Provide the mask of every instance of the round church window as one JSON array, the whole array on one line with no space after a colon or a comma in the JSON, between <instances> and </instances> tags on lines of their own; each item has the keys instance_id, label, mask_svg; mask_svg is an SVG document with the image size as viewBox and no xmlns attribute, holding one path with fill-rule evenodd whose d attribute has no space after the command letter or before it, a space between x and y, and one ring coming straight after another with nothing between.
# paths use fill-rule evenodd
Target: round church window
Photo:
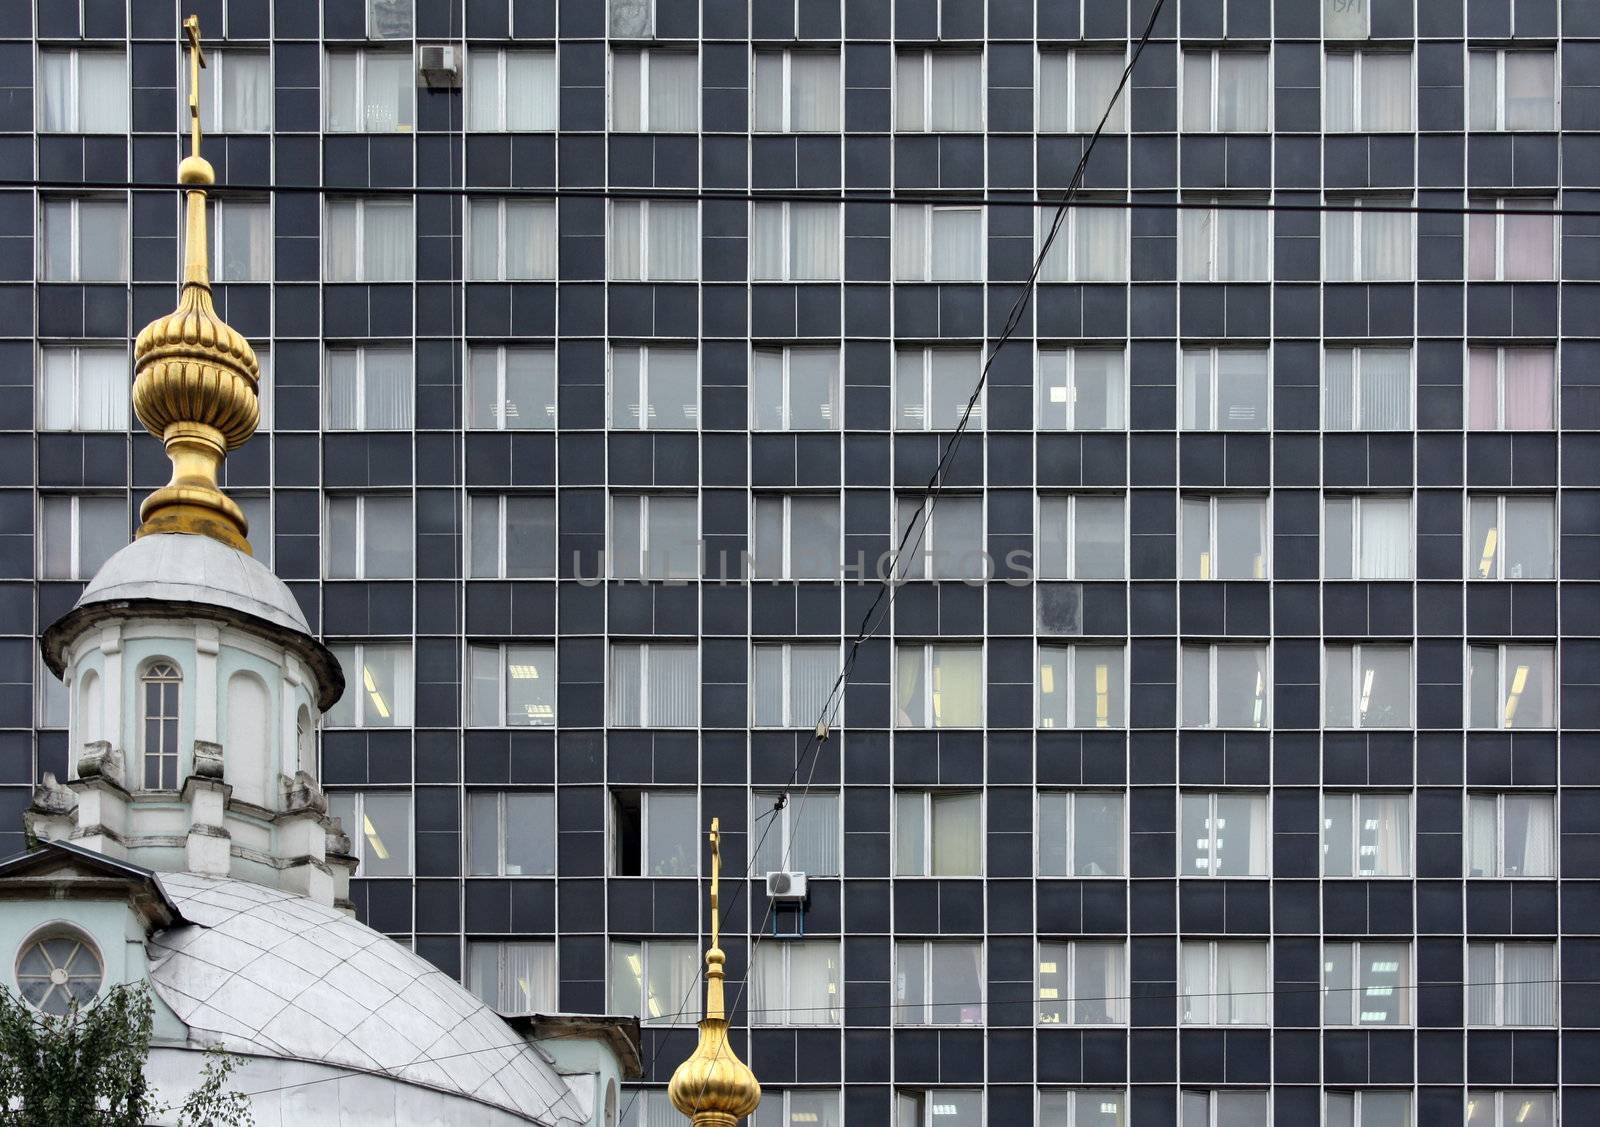
<instances>
[{"instance_id":1,"label":"round church window","mask_svg":"<svg viewBox=\"0 0 1600 1127\"><path fill-rule=\"evenodd\" d=\"M58 932L35 938L24 947L17 962L16 979L23 998L41 1012L54 1015L66 1014L73 1005L83 1006L98 993L104 977L100 957L87 940L71 933Z\"/></svg>"}]
</instances>

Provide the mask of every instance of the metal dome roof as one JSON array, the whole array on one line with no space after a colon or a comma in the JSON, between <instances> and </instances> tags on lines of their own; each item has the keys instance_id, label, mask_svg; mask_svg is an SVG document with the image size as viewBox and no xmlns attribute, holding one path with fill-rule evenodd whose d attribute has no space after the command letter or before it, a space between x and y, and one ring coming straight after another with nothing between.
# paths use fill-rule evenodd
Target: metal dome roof
<instances>
[{"instance_id":1,"label":"metal dome roof","mask_svg":"<svg viewBox=\"0 0 1600 1127\"><path fill-rule=\"evenodd\" d=\"M487 1103L540 1124L585 1123L588 1117L550 1064L497 1014L448 975L404 947L341 912L297 895L237 880L207 878L185 873L162 873L158 879L190 923L163 930L151 940L152 981L159 996L191 1029L235 1052L326 1063Z\"/></svg>"}]
</instances>

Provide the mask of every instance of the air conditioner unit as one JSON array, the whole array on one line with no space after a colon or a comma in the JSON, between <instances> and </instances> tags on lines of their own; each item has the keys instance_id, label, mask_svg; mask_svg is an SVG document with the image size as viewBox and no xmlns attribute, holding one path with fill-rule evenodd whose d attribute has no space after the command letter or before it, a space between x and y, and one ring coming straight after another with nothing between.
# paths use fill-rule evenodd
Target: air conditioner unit
<instances>
[{"instance_id":1,"label":"air conditioner unit","mask_svg":"<svg viewBox=\"0 0 1600 1127\"><path fill-rule=\"evenodd\" d=\"M769 899L776 901L803 901L807 895L807 875L803 872L775 871L766 873L766 888Z\"/></svg>"},{"instance_id":2,"label":"air conditioner unit","mask_svg":"<svg viewBox=\"0 0 1600 1127\"><path fill-rule=\"evenodd\" d=\"M460 56L455 46L441 44L425 45L419 48L418 72L425 85L431 87L439 86L450 87L458 85L460 76Z\"/></svg>"}]
</instances>

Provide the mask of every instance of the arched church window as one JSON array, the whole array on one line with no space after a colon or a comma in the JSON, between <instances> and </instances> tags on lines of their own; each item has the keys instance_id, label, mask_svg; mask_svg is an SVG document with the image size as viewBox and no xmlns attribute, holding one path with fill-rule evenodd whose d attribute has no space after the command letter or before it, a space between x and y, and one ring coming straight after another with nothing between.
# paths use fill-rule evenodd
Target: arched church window
<instances>
[{"instance_id":1,"label":"arched church window","mask_svg":"<svg viewBox=\"0 0 1600 1127\"><path fill-rule=\"evenodd\" d=\"M149 664L141 678L142 708L142 724L143 784L146 789L176 789L178 785L178 725L181 673L171 661L159 660Z\"/></svg>"},{"instance_id":2,"label":"arched church window","mask_svg":"<svg viewBox=\"0 0 1600 1127\"><path fill-rule=\"evenodd\" d=\"M305 706L301 706L297 715L297 735L296 739L297 755L297 769L312 775L316 774L314 731L309 711Z\"/></svg>"},{"instance_id":3,"label":"arched church window","mask_svg":"<svg viewBox=\"0 0 1600 1127\"><path fill-rule=\"evenodd\" d=\"M87 939L74 932L62 930L35 937L21 950L16 967L16 981L22 997L36 1009L46 1014L63 1015L74 1005L83 1006L98 993L104 977L102 964L99 956Z\"/></svg>"}]
</instances>

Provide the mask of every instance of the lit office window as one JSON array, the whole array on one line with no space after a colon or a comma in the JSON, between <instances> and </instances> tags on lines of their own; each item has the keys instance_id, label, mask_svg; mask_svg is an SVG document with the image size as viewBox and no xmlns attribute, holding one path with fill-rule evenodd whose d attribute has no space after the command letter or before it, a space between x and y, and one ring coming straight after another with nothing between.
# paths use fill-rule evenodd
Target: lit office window
<instances>
[{"instance_id":1,"label":"lit office window","mask_svg":"<svg viewBox=\"0 0 1600 1127\"><path fill-rule=\"evenodd\" d=\"M1120 728L1126 726L1123 645L1040 645L1038 661L1038 723L1041 728Z\"/></svg>"},{"instance_id":2,"label":"lit office window","mask_svg":"<svg viewBox=\"0 0 1600 1127\"><path fill-rule=\"evenodd\" d=\"M953 644L899 644L896 654L896 726L908 728L981 727L983 722L984 685L981 646Z\"/></svg>"},{"instance_id":3,"label":"lit office window","mask_svg":"<svg viewBox=\"0 0 1600 1127\"><path fill-rule=\"evenodd\" d=\"M1467 876L1497 878L1522 877L1548 878L1556 875L1555 801L1550 794L1504 793L1470 793L1467 797L1466 830L1466 854Z\"/></svg>"},{"instance_id":4,"label":"lit office window","mask_svg":"<svg viewBox=\"0 0 1600 1127\"><path fill-rule=\"evenodd\" d=\"M1266 728L1271 724L1271 669L1269 648L1264 644L1220 644L1186 643L1181 648L1181 725L1187 728Z\"/></svg>"},{"instance_id":5,"label":"lit office window","mask_svg":"<svg viewBox=\"0 0 1600 1127\"><path fill-rule=\"evenodd\" d=\"M1412 647L1406 643L1326 644L1324 663L1324 723L1326 727L1344 729L1385 728L1407 728L1412 726Z\"/></svg>"},{"instance_id":6,"label":"lit office window","mask_svg":"<svg viewBox=\"0 0 1600 1127\"><path fill-rule=\"evenodd\" d=\"M904 132L980 132L983 128L983 70L981 53L946 49L905 49L896 52L895 99L895 129Z\"/></svg>"},{"instance_id":7,"label":"lit office window","mask_svg":"<svg viewBox=\"0 0 1600 1127\"><path fill-rule=\"evenodd\" d=\"M1040 877L1095 876L1116 876L1125 874L1125 800L1122 792L1080 791L1041 791L1038 800L1038 864Z\"/></svg>"},{"instance_id":8,"label":"lit office window","mask_svg":"<svg viewBox=\"0 0 1600 1127\"><path fill-rule=\"evenodd\" d=\"M797 1089L793 1090L776 1090L763 1085L762 1101L750 1121L751 1127L842 1127L844 1121L840 1109L840 1093L836 1090Z\"/></svg>"},{"instance_id":9,"label":"lit office window","mask_svg":"<svg viewBox=\"0 0 1600 1127\"><path fill-rule=\"evenodd\" d=\"M555 647L548 644L469 644L468 652L467 724L474 727L531 726L549 726L555 724Z\"/></svg>"},{"instance_id":10,"label":"lit office window","mask_svg":"<svg viewBox=\"0 0 1600 1127\"><path fill-rule=\"evenodd\" d=\"M328 132L355 132L376 133L411 132L414 126L414 91L416 80L412 53L389 50L328 51L324 91L325 127Z\"/></svg>"},{"instance_id":11,"label":"lit office window","mask_svg":"<svg viewBox=\"0 0 1600 1127\"><path fill-rule=\"evenodd\" d=\"M1185 792L1180 797L1180 875L1204 877L1254 877L1270 875L1269 849L1268 800L1266 795L1224 791L1220 792Z\"/></svg>"},{"instance_id":12,"label":"lit office window","mask_svg":"<svg viewBox=\"0 0 1600 1127\"><path fill-rule=\"evenodd\" d=\"M984 976L981 943L949 941L902 941L895 943L895 1025L981 1025L983 1021Z\"/></svg>"},{"instance_id":13,"label":"lit office window","mask_svg":"<svg viewBox=\"0 0 1600 1127\"><path fill-rule=\"evenodd\" d=\"M1411 528L1411 506L1409 498L1377 495L1329 496L1324 500L1323 552L1325 578L1375 580L1404 579L1412 577Z\"/></svg>"},{"instance_id":14,"label":"lit office window","mask_svg":"<svg viewBox=\"0 0 1600 1127\"><path fill-rule=\"evenodd\" d=\"M1271 1104L1269 1091L1230 1089L1202 1090L1183 1088L1180 1098L1180 1127L1248 1127L1271 1122L1270 1110Z\"/></svg>"},{"instance_id":15,"label":"lit office window","mask_svg":"<svg viewBox=\"0 0 1600 1127\"><path fill-rule=\"evenodd\" d=\"M1077 1089L1073 1090L1048 1090L1040 1092L1038 1105L1039 1123L1044 1127L1124 1127L1127 1108L1125 1093L1115 1089Z\"/></svg>"},{"instance_id":16,"label":"lit office window","mask_svg":"<svg viewBox=\"0 0 1600 1127\"><path fill-rule=\"evenodd\" d=\"M1041 348L1037 355L1037 397L1036 426L1042 430L1121 430L1125 427L1126 369L1125 355L1121 349L1088 348Z\"/></svg>"},{"instance_id":17,"label":"lit office window","mask_svg":"<svg viewBox=\"0 0 1600 1127\"><path fill-rule=\"evenodd\" d=\"M1473 644L1468 646L1468 726L1474 728L1519 729L1555 728L1556 724L1556 655L1554 645Z\"/></svg>"},{"instance_id":18,"label":"lit office window","mask_svg":"<svg viewBox=\"0 0 1600 1127\"><path fill-rule=\"evenodd\" d=\"M1225 430L1258 431L1269 429L1270 355L1266 349L1205 347L1183 349L1181 371L1181 427L1186 430Z\"/></svg>"},{"instance_id":19,"label":"lit office window","mask_svg":"<svg viewBox=\"0 0 1600 1127\"><path fill-rule=\"evenodd\" d=\"M1411 132L1413 116L1412 58L1409 52L1329 50L1326 56L1324 87L1324 128L1326 132Z\"/></svg>"},{"instance_id":20,"label":"lit office window","mask_svg":"<svg viewBox=\"0 0 1600 1127\"><path fill-rule=\"evenodd\" d=\"M414 571L412 499L410 495L367 494L328 497L326 504L325 575L331 579L386 579L409 578Z\"/></svg>"},{"instance_id":21,"label":"lit office window","mask_svg":"<svg viewBox=\"0 0 1600 1127\"><path fill-rule=\"evenodd\" d=\"M1331 1026L1396 1026L1411 1024L1411 950L1408 942L1344 942L1324 941L1323 996L1324 1024Z\"/></svg>"},{"instance_id":22,"label":"lit office window","mask_svg":"<svg viewBox=\"0 0 1600 1127\"><path fill-rule=\"evenodd\" d=\"M1038 67L1038 128L1040 132L1093 134L1105 115L1104 133L1121 133L1127 130L1127 91L1113 101L1125 66L1125 57L1122 51L1068 50L1064 51L1040 51Z\"/></svg>"},{"instance_id":23,"label":"lit office window","mask_svg":"<svg viewBox=\"0 0 1600 1127\"><path fill-rule=\"evenodd\" d=\"M324 724L329 727L410 727L412 723L414 690L412 650L410 644L365 644L330 646L346 676L346 693L324 714Z\"/></svg>"},{"instance_id":24,"label":"lit office window","mask_svg":"<svg viewBox=\"0 0 1600 1127\"><path fill-rule=\"evenodd\" d=\"M1328 792L1323 795L1321 851L1323 874L1332 877L1402 877L1411 875L1412 837L1410 799L1408 795Z\"/></svg>"},{"instance_id":25,"label":"lit office window","mask_svg":"<svg viewBox=\"0 0 1600 1127\"><path fill-rule=\"evenodd\" d=\"M467 129L471 131L500 132L552 131L557 128L559 97L556 51L550 50L482 48L474 47L467 52L466 83Z\"/></svg>"},{"instance_id":26,"label":"lit office window","mask_svg":"<svg viewBox=\"0 0 1600 1127\"><path fill-rule=\"evenodd\" d=\"M1554 497L1516 494L1498 495L1473 494L1468 496L1467 578L1492 580L1549 579L1555 577L1556 509Z\"/></svg>"},{"instance_id":27,"label":"lit office window","mask_svg":"<svg viewBox=\"0 0 1600 1127\"><path fill-rule=\"evenodd\" d=\"M1555 1127L1557 1121L1555 1092L1520 1089L1495 1090L1491 1089L1469 1089L1467 1093L1465 1127Z\"/></svg>"},{"instance_id":28,"label":"lit office window","mask_svg":"<svg viewBox=\"0 0 1600 1127\"><path fill-rule=\"evenodd\" d=\"M895 874L903 876L979 876L983 870L982 808L983 796L980 792L904 790L895 794Z\"/></svg>"},{"instance_id":29,"label":"lit office window","mask_svg":"<svg viewBox=\"0 0 1600 1127\"><path fill-rule=\"evenodd\" d=\"M409 792L377 791L337 791L328 794L328 814L337 820L350 841L358 863L355 875L361 877L403 877L412 875L412 798Z\"/></svg>"},{"instance_id":30,"label":"lit office window","mask_svg":"<svg viewBox=\"0 0 1600 1127\"><path fill-rule=\"evenodd\" d=\"M895 1127L984 1127L984 1095L982 1090L942 1088L895 1091Z\"/></svg>"},{"instance_id":31,"label":"lit office window","mask_svg":"<svg viewBox=\"0 0 1600 1127\"><path fill-rule=\"evenodd\" d=\"M1128 985L1126 944L1121 941L1078 941L1065 942L1039 942L1037 968L1038 982L1038 1024L1085 1026L1126 1024Z\"/></svg>"},{"instance_id":32,"label":"lit office window","mask_svg":"<svg viewBox=\"0 0 1600 1127\"><path fill-rule=\"evenodd\" d=\"M1376 1090L1336 1091L1329 1090L1324 1096L1326 1127L1411 1127L1412 1094L1408 1091ZM1328 0L1329 3L1342 2L1353 4L1353 0Z\"/></svg>"}]
</instances>

